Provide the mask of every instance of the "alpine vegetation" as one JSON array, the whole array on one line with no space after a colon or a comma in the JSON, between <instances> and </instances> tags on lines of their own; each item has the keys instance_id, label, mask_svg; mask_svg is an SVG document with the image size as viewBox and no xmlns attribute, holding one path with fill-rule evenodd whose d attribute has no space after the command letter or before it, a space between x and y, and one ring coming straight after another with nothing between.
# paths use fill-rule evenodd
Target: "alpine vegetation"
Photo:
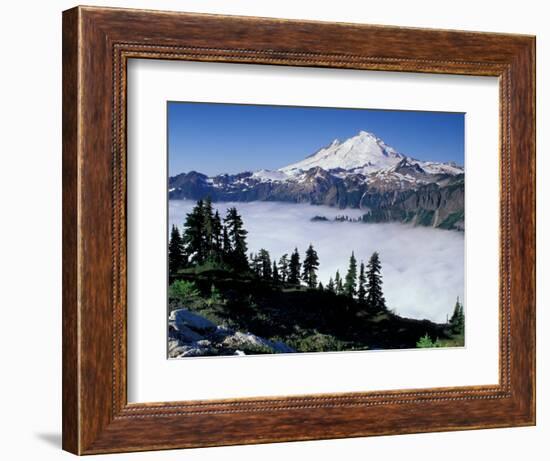
<instances>
[{"instance_id":1,"label":"alpine vegetation","mask_svg":"<svg viewBox=\"0 0 550 461\"><path fill-rule=\"evenodd\" d=\"M209 197L198 201L186 218L181 234L177 226L172 226L168 247L169 271L169 353L171 357L219 355L240 355L272 353L338 351L427 347L429 340L432 347L464 345L464 311L458 299L449 321L442 323L400 317L387 306L384 294L382 259L377 251L359 261L352 249L346 268L337 269L325 287L317 276L323 260L311 242L302 252L296 247L281 255L274 255L264 248L247 254L249 233L236 207L230 207L223 220Z\"/></svg>"}]
</instances>

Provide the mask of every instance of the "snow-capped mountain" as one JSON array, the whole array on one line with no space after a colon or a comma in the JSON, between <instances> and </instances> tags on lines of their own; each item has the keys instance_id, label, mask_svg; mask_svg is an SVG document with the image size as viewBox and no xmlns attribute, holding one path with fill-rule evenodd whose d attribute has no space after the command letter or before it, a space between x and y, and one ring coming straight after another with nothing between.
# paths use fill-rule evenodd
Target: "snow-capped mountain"
<instances>
[{"instance_id":1,"label":"snow-capped mountain","mask_svg":"<svg viewBox=\"0 0 550 461\"><path fill-rule=\"evenodd\" d=\"M320 167L327 170L341 169L365 174L384 169L391 168L401 161L405 156L386 144L379 138L373 134L365 131L360 131L358 134L342 142L336 139L329 145L320 149L319 151L301 161L279 169L279 171L289 174L294 174L300 171L305 171L314 167Z\"/></svg>"},{"instance_id":2,"label":"snow-capped mountain","mask_svg":"<svg viewBox=\"0 0 550 461\"><path fill-rule=\"evenodd\" d=\"M421 220L420 224L457 228L463 224L464 191L464 169L456 164L417 160L397 151L372 133L363 131L344 141L336 140L300 161L276 170L262 170L231 175L225 174L211 177L195 172L183 173L169 179L169 199L197 199L210 195L214 201L253 201L257 200L320 204L345 208L363 208L370 217L366 220L387 221L398 220L402 221ZM419 219L419 208L425 211ZM452 222L445 222L451 214Z\"/></svg>"},{"instance_id":3,"label":"snow-capped mountain","mask_svg":"<svg viewBox=\"0 0 550 461\"><path fill-rule=\"evenodd\" d=\"M420 161L396 151L393 147L389 146L381 139L372 133L361 130L358 134L342 142L336 139L329 145L321 149L312 155L307 157L303 160L279 169L278 171L292 176L315 167L319 167L327 171L336 170L343 170L347 173L353 173L366 175L382 172L387 173L392 171L405 161L408 165L417 165L423 173L432 174L449 174L454 175L463 173L463 169L455 164L424 161Z\"/></svg>"}]
</instances>

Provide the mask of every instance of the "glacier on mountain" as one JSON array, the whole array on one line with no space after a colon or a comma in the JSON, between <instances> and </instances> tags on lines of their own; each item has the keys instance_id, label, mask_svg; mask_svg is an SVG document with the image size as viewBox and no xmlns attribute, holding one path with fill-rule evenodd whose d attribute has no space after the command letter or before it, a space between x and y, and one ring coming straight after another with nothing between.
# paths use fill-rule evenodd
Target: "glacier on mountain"
<instances>
[{"instance_id":1,"label":"glacier on mountain","mask_svg":"<svg viewBox=\"0 0 550 461\"><path fill-rule=\"evenodd\" d=\"M365 131L361 131L356 135L342 142L335 140L328 146L321 149L314 154L298 162L279 169L281 171L291 175L316 167L320 167L326 170L340 169L347 170L355 170L362 167L362 173L367 173L394 166L402 160L405 156L386 144L379 138L373 134Z\"/></svg>"},{"instance_id":2,"label":"glacier on mountain","mask_svg":"<svg viewBox=\"0 0 550 461\"><path fill-rule=\"evenodd\" d=\"M365 176L367 183L369 177L385 178L389 181L397 180L422 184L432 182L436 179L428 177L421 180L410 175L404 177L398 173L397 169L405 164L417 168L417 172L426 175L450 175L455 176L464 173L464 169L452 162L444 163L418 160L397 151L374 134L366 131L360 131L358 134L343 141L336 139L313 154L308 156L302 160L275 170L262 169L252 173L252 178L264 182L303 181L303 174L313 168L320 168L338 177L343 178L351 174L359 174Z\"/></svg>"}]
</instances>

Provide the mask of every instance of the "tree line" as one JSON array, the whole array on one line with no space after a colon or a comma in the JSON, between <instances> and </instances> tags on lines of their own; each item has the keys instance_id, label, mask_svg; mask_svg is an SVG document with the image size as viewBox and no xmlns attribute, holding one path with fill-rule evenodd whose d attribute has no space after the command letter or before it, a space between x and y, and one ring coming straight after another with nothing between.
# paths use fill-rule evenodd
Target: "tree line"
<instances>
[{"instance_id":1,"label":"tree line","mask_svg":"<svg viewBox=\"0 0 550 461\"><path fill-rule=\"evenodd\" d=\"M271 282L277 285L296 286L304 285L311 289L316 289L351 298L356 300L361 304L367 305L369 310L376 312L387 310L382 288L382 277L381 272L382 268L378 252L373 252L366 266L362 260L358 270L356 258L353 251L350 257L348 269L344 278L337 269L335 276L330 278L326 287L318 279L317 273L320 265L318 254L311 243L305 253L305 257L302 264L300 255L296 247L289 257L288 253L272 261L269 252L263 248L256 254L250 253L250 264L252 272L260 279Z\"/></svg>"},{"instance_id":2,"label":"tree line","mask_svg":"<svg viewBox=\"0 0 550 461\"><path fill-rule=\"evenodd\" d=\"M223 264L236 271L245 271L249 270L247 255L247 244L246 240L247 232L244 227L242 218L234 207L228 209L226 215L223 220L217 209L214 213L211 200L208 196L205 200L198 200L196 205L186 218L182 234L176 225L172 225L168 248L168 256L169 272L171 276L175 276L180 270L208 263Z\"/></svg>"},{"instance_id":3,"label":"tree line","mask_svg":"<svg viewBox=\"0 0 550 461\"><path fill-rule=\"evenodd\" d=\"M277 286L299 287L304 285L310 289L316 289L351 298L367 306L372 312L387 310L382 288L381 264L378 252L373 252L366 266L362 261L358 270L356 257L352 251L346 276L342 278L339 271L329 281L326 287L317 279L320 262L318 254L311 243L306 250L303 261L297 248L290 254L284 254L278 259L271 259L270 253L265 249L261 249L256 253L251 253L247 258L247 233L242 218L235 207L229 208L223 218L213 208L211 199L208 197L203 200L198 200L195 206L187 216L181 234L177 226L172 225L168 248L169 272L173 278L183 269L208 264L222 266L238 272L248 272L253 274L259 279Z\"/></svg>"},{"instance_id":4,"label":"tree line","mask_svg":"<svg viewBox=\"0 0 550 461\"><path fill-rule=\"evenodd\" d=\"M452 330L453 334L464 334L465 323L465 319L464 306L460 301L458 297L457 298L452 315L448 322Z\"/></svg>"},{"instance_id":5,"label":"tree line","mask_svg":"<svg viewBox=\"0 0 550 461\"><path fill-rule=\"evenodd\" d=\"M457 298L451 318L447 320L447 324L450 330L450 333L455 336L462 337L462 346L464 342L465 326L465 317L464 308L458 297ZM425 348L444 347L448 346L448 342L436 338L434 341L427 333L419 339L416 344L416 347L421 348Z\"/></svg>"},{"instance_id":6,"label":"tree line","mask_svg":"<svg viewBox=\"0 0 550 461\"><path fill-rule=\"evenodd\" d=\"M235 207L229 208L223 218L213 208L211 199L208 197L203 200L198 200L195 206L187 216L181 233L177 226L172 225L168 247L168 257L169 273L172 278L177 278L178 273L184 269L210 264L214 267L233 270L238 273L252 274L258 279L280 288L305 286L309 289L319 290L355 300L365 311L374 313L388 310L383 292L382 269L379 253L373 252L366 265L362 260L359 264L353 251L345 275L341 275L338 269L325 286L318 279L320 260L317 252L311 243L306 250L303 260L297 248L290 254L286 253L279 258L272 258L268 250L262 248L256 253L247 254L248 249L247 238L248 233L244 226L243 220ZM447 322L455 334L463 334L465 319L463 306L457 299L452 316Z\"/></svg>"}]
</instances>

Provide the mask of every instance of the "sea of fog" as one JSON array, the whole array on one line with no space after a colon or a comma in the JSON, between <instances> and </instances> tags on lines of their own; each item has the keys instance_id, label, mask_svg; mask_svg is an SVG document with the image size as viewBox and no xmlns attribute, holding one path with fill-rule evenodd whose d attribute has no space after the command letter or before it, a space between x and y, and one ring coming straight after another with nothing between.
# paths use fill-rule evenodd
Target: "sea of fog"
<instances>
[{"instance_id":1,"label":"sea of fog","mask_svg":"<svg viewBox=\"0 0 550 461\"><path fill-rule=\"evenodd\" d=\"M325 216L330 219L343 214L356 218L362 214L360 210L354 209L341 210L329 207L273 202L222 202L213 204L223 218L227 208L235 206L241 215L248 233L249 252L256 252L261 248L267 249L272 257L277 259L285 253L290 254L297 246L302 260L307 246L312 243L320 258L319 278L325 285L338 268L343 276L346 272L350 255L353 249L358 260L366 263L374 250L379 252L382 265L383 288L388 308L403 316L414 318L424 318L443 323L452 313L457 296L464 300L464 234L456 231L449 231L394 223L386 224L369 224L353 222L312 222L311 218L317 215ZM169 205L169 225L175 224L181 229L187 213L191 210L196 202L185 200L170 200Z\"/></svg>"}]
</instances>

